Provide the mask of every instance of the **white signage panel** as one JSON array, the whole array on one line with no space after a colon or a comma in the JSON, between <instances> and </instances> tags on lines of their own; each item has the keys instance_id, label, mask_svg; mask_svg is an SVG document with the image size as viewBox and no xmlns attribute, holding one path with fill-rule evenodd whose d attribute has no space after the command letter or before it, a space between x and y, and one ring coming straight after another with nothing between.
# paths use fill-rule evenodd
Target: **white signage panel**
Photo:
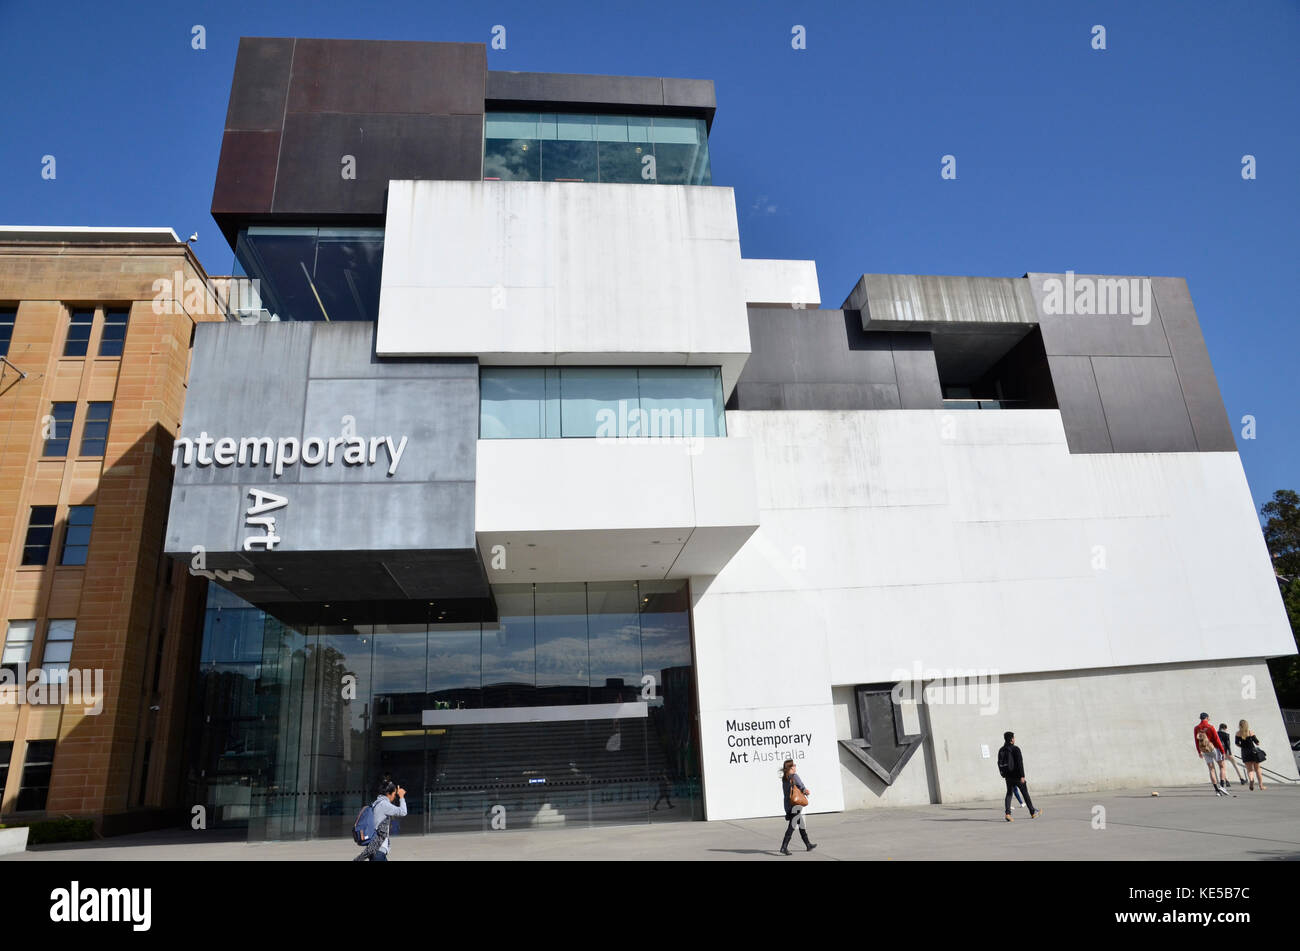
<instances>
[{"instance_id":1,"label":"white signage panel","mask_svg":"<svg viewBox=\"0 0 1300 951\"><path fill-rule=\"evenodd\" d=\"M833 703L708 711L701 713L701 738L708 816L709 820L784 815L780 769L785 759L794 759L799 776L811 791L808 813L843 811L844 807Z\"/></svg>"}]
</instances>

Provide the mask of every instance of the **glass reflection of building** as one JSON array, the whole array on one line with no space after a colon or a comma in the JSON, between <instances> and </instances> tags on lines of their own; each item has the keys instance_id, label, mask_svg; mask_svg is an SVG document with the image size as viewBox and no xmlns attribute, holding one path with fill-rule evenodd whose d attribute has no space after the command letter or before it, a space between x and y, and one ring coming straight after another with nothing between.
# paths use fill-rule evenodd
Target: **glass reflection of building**
<instances>
[{"instance_id":1,"label":"glass reflection of building","mask_svg":"<svg viewBox=\"0 0 1300 951\"><path fill-rule=\"evenodd\" d=\"M248 825L250 840L348 835L355 815L385 774L406 785L412 817L401 824L407 833L491 828L495 814L509 828L698 819L703 817L693 679L688 587L685 581L497 586L492 601L316 605L286 609L278 619L213 586L206 615L191 780L196 803L205 803L214 825ZM426 726L426 710L439 722Z\"/></svg>"}]
</instances>

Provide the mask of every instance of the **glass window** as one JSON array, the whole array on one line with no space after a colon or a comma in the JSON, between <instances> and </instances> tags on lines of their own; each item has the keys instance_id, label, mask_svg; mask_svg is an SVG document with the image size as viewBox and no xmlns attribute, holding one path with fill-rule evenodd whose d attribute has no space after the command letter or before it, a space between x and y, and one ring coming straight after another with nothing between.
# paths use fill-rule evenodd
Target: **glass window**
<instances>
[{"instance_id":1,"label":"glass window","mask_svg":"<svg viewBox=\"0 0 1300 951\"><path fill-rule=\"evenodd\" d=\"M397 715L419 715L425 707L426 677L425 666L428 643L426 623L412 624L379 624L375 626L373 668L374 713L380 726L384 725L385 718Z\"/></svg>"},{"instance_id":2,"label":"glass window","mask_svg":"<svg viewBox=\"0 0 1300 951\"><path fill-rule=\"evenodd\" d=\"M564 437L633 436L646 435L638 430L634 411L638 409L636 369L631 367L601 368L572 367L562 369L560 380L561 408L561 433Z\"/></svg>"},{"instance_id":3,"label":"glass window","mask_svg":"<svg viewBox=\"0 0 1300 951\"><path fill-rule=\"evenodd\" d=\"M540 166L541 154L539 131L539 116L534 113L498 113L485 116L484 180L525 181L539 181L541 176Z\"/></svg>"},{"instance_id":4,"label":"glass window","mask_svg":"<svg viewBox=\"0 0 1300 951\"><path fill-rule=\"evenodd\" d=\"M534 597L531 585L505 585L495 589L499 620L484 623L482 641L482 678L485 707L529 706L533 703L536 681L534 610Z\"/></svg>"},{"instance_id":5,"label":"glass window","mask_svg":"<svg viewBox=\"0 0 1300 951\"><path fill-rule=\"evenodd\" d=\"M544 436L542 407L544 390L543 368L514 368L495 367L482 369L480 377L481 423L480 438L540 438Z\"/></svg>"},{"instance_id":6,"label":"glass window","mask_svg":"<svg viewBox=\"0 0 1300 951\"><path fill-rule=\"evenodd\" d=\"M704 119L670 117L502 112L485 115L484 180L563 181L708 185L711 181L706 128Z\"/></svg>"},{"instance_id":7,"label":"glass window","mask_svg":"<svg viewBox=\"0 0 1300 951\"><path fill-rule=\"evenodd\" d=\"M707 137L704 120L687 118L654 117L653 122L653 132L657 174L656 181L663 184L694 185L707 185L711 183L708 154Z\"/></svg>"},{"instance_id":8,"label":"glass window","mask_svg":"<svg viewBox=\"0 0 1300 951\"><path fill-rule=\"evenodd\" d=\"M13 746L13 742L0 742L0 793L1 795L7 781L9 768L12 756Z\"/></svg>"},{"instance_id":9,"label":"glass window","mask_svg":"<svg viewBox=\"0 0 1300 951\"><path fill-rule=\"evenodd\" d=\"M450 709L475 708L479 706L479 693L482 682L482 658L481 627L479 623L432 623L429 628L429 634L426 688L431 709L444 704Z\"/></svg>"},{"instance_id":10,"label":"glass window","mask_svg":"<svg viewBox=\"0 0 1300 951\"><path fill-rule=\"evenodd\" d=\"M75 411L76 402L55 402L46 421L46 440L43 452L43 457L66 457Z\"/></svg>"},{"instance_id":11,"label":"glass window","mask_svg":"<svg viewBox=\"0 0 1300 951\"><path fill-rule=\"evenodd\" d=\"M0 356L8 356L16 319L16 310L11 308L0 308Z\"/></svg>"},{"instance_id":12,"label":"glass window","mask_svg":"<svg viewBox=\"0 0 1300 951\"><path fill-rule=\"evenodd\" d=\"M16 807L17 811L27 811L44 810L47 800L56 742L52 740L28 741L26 755Z\"/></svg>"},{"instance_id":13,"label":"glass window","mask_svg":"<svg viewBox=\"0 0 1300 951\"><path fill-rule=\"evenodd\" d=\"M656 367L640 369L638 373L640 408L645 416L646 434L654 437L725 436L725 421L720 370L715 368Z\"/></svg>"},{"instance_id":14,"label":"glass window","mask_svg":"<svg viewBox=\"0 0 1300 951\"><path fill-rule=\"evenodd\" d=\"M243 228L236 238L236 265L247 277L258 280L261 303L271 321L293 320L370 321L377 320L384 240L384 228L329 228L269 226Z\"/></svg>"},{"instance_id":15,"label":"glass window","mask_svg":"<svg viewBox=\"0 0 1300 951\"><path fill-rule=\"evenodd\" d=\"M485 367L480 372L481 415L480 438L633 437L675 438L725 435L725 417L720 370L715 367L611 367L519 368Z\"/></svg>"},{"instance_id":16,"label":"glass window","mask_svg":"<svg viewBox=\"0 0 1300 951\"><path fill-rule=\"evenodd\" d=\"M56 506L32 506L30 514L22 561L22 565L43 565L47 564L52 543L56 510Z\"/></svg>"},{"instance_id":17,"label":"glass window","mask_svg":"<svg viewBox=\"0 0 1300 951\"><path fill-rule=\"evenodd\" d=\"M597 129L599 173L601 182L626 183L653 182L653 150L650 118L635 116L599 116Z\"/></svg>"},{"instance_id":18,"label":"glass window","mask_svg":"<svg viewBox=\"0 0 1300 951\"><path fill-rule=\"evenodd\" d=\"M29 664L36 628L36 620L10 620L8 624L0 665L15 673L19 664Z\"/></svg>"},{"instance_id":19,"label":"glass window","mask_svg":"<svg viewBox=\"0 0 1300 951\"><path fill-rule=\"evenodd\" d=\"M638 585L633 582L588 583L587 600L592 700L595 704L636 701L640 696L642 672L641 637L638 622Z\"/></svg>"},{"instance_id":20,"label":"glass window","mask_svg":"<svg viewBox=\"0 0 1300 951\"><path fill-rule=\"evenodd\" d=\"M68 521L60 565L85 565L87 560L88 547L94 514L94 506L69 506Z\"/></svg>"},{"instance_id":21,"label":"glass window","mask_svg":"<svg viewBox=\"0 0 1300 951\"><path fill-rule=\"evenodd\" d=\"M105 452L108 432L113 408L112 402L90 402L84 425L80 456L103 456Z\"/></svg>"},{"instance_id":22,"label":"glass window","mask_svg":"<svg viewBox=\"0 0 1300 951\"><path fill-rule=\"evenodd\" d=\"M655 678L657 694L662 694L669 683L674 681L674 670L687 670L691 664L691 651L689 617L689 600L685 581L647 581L640 584L640 629L644 671ZM681 683L680 689L688 689L689 684Z\"/></svg>"},{"instance_id":23,"label":"glass window","mask_svg":"<svg viewBox=\"0 0 1300 951\"><path fill-rule=\"evenodd\" d=\"M82 309L72 311L67 338L65 343L64 356L86 356L94 315L93 310Z\"/></svg>"},{"instance_id":24,"label":"glass window","mask_svg":"<svg viewBox=\"0 0 1300 951\"><path fill-rule=\"evenodd\" d=\"M58 619L49 621L41 666L45 671L50 682L65 682L71 656L76 624L75 619Z\"/></svg>"},{"instance_id":25,"label":"glass window","mask_svg":"<svg viewBox=\"0 0 1300 951\"><path fill-rule=\"evenodd\" d=\"M535 596L536 669L538 704L547 705L587 704L590 685L585 585L581 584L538 584Z\"/></svg>"},{"instance_id":26,"label":"glass window","mask_svg":"<svg viewBox=\"0 0 1300 951\"><path fill-rule=\"evenodd\" d=\"M105 314L105 322L99 348L99 356L120 357L122 354L129 316L129 312L125 310L108 310Z\"/></svg>"},{"instance_id":27,"label":"glass window","mask_svg":"<svg viewBox=\"0 0 1300 951\"><path fill-rule=\"evenodd\" d=\"M541 181L599 182L594 116L558 115L553 117L544 116L542 122Z\"/></svg>"}]
</instances>

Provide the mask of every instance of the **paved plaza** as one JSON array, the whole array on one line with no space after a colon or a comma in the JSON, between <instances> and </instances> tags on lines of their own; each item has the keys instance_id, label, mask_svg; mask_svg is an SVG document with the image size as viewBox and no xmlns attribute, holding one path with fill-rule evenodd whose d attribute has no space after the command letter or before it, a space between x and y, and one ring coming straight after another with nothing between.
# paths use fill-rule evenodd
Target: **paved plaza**
<instances>
[{"instance_id":1,"label":"paved plaza","mask_svg":"<svg viewBox=\"0 0 1300 951\"><path fill-rule=\"evenodd\" d=\"M394 839L393 861L448 860L757 860L764 861L1037 859L1042 860L1300 860L1300 787L1277 784L1262 792L1234 785L1232 798L1216 798L1206 785L1162 789L1156 798L1149 789L1035 798L1044 815L1033 821L1020 809L1010 825L1003 820L1000 800L900 808L882 808L808 817L809 833L819 849L807 855L796 837L790 846L795 855L785 859L777 852L785 825L781 818L568 829L550 828L425 836L399 835ZM213 830L148 833L82 844L41 846L0 861L188 860L193 861L345 861L358 851L348 840L248 843L237 833Z\"/></svg>"}]
</instances>

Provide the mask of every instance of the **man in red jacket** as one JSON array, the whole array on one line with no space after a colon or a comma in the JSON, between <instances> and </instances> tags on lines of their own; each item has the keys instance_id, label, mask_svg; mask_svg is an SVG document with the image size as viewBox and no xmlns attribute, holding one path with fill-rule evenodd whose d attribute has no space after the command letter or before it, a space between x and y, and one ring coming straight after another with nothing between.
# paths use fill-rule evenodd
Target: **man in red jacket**
<instances>
[{"instance_id":1,"label":"man in red jacket","mask_svg":"<svg viewBox=\"0 0 1300 951\"><path fill-rule=\"evenodd\" d=\"M1199 721L1193 732L1194 743L1198 758L1202 758L1199 735L1205 734L1212 747L1217 753L1220 775L1219 789L1227 785L1224 775L1223 760L1225 756L1225 751L1217 732L1209 720L1208 714L1201 712Z\"/></svg>"}]
</instances>

